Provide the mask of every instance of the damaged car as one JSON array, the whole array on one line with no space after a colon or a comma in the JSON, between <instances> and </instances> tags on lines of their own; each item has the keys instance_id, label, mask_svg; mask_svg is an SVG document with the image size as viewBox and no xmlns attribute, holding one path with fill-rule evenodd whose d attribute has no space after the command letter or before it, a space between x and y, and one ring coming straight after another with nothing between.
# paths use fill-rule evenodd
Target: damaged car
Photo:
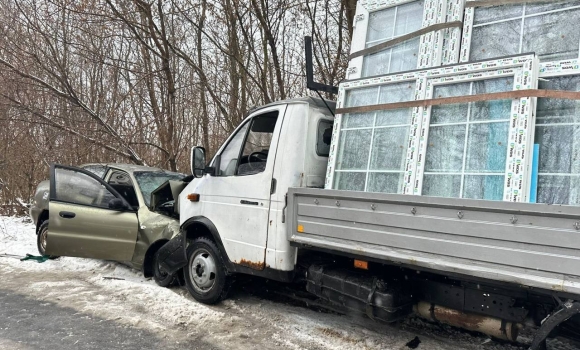
<instances>
[{"instance_id":1,"label":"damaged car","mask_svg":"<svg viewBox=\"0 0 580 350\"><path fill-rule=\"evenodd\" d=\"M39 253L53 258L60 256L91 258L116 261L143 271L145 277L153 277L160 286L169 286L178 280L178 274L169 274L160 269L157 261L158 249L179 233L179 225L177 209L171 190L178 191L187 184L188 179L185 175L156 168L124 164L92 164L76 167L53 164L50 168L50 180L41 182L37 189L30 210L30 215L37 228L37 244Z\"/></svg>"}]
</instances>

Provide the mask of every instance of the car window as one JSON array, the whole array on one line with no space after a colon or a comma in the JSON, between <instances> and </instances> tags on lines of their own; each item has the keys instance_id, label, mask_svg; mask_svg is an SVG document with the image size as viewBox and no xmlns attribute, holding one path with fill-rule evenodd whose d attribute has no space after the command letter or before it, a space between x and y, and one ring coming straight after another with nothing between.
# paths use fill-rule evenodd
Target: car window
<instances>
[{"instance_id":1,"label":"car window","mask_svg":"<svg viewBox=\"0 0 580 350\"><path fill-rule=\"evenodd\" d=\"M107 168L105 165L93 164L89 164L91 165L86 165L79 167L90 172L96 175L101 178L103 178L105 174Z\"/></svg>"},{"instance_id":2,"label":"car window","mask_svg":"<svg viewBox=\"0 0 580 350\"><path fill-rule=\"evenodd\" d=\"M134 175L145 202L146 206L150 206L151 197L151 193L160 186L164 183L169 180L179 180L183 179L186 175L178 173L157 171L156 172L150 171L152 172L134 172Z\"/></svg>"},{"instance_id":3,"label":"car window","mask_svg":"<svg viewBox=\"0 0 580 350\"><path fill-rule=\"evenodd\" d=\"M254 117L251 121L251 126L245 141L238 168L237 175L249 175L261 173L265 170L271 142L278 115L278 110Z\"/></svg>"},{"instance_id":4,"label":"car window","mask_svg":"<svg viewBox=\"0 0 580 350\"><path fill-rule=\"evenodd\" d=\"M91 206L102 208L108 208L109 201L116 197L101 183L97 180L83 173L74 170L57 168L55 170L55 200L70 203Z\"/></svg>"},{"instance_id":5,"label":"car window","mask_svg":"<svg viewBox=\"0 0 580 350\"><path fill-rule=\"evenodd\" d=\"M114 171L109 178L108 182L118 193L122 195L133 208L138 208L139 204L134 186L132 181L128 173L121 171Z\"/></svg>"}]
</instances>

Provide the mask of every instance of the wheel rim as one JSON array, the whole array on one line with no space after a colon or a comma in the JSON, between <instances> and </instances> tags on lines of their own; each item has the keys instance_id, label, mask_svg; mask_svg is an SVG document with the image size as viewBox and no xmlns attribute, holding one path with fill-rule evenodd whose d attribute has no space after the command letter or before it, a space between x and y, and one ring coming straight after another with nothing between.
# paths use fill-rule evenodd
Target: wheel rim
<instances>
[{"instance_id":1,"label":"wheel rim","mask_svg":"<svg viewBox=\"0 0 580 350\"><path fill-rule=\"evenodd\" d=\"M190 279L195 290L201 293L205 293L212 289L215 283L217 269L215 260L209 251L203 248L198 248L194 253L189 265Z\"/></svg>"},{"instance_id":2,"label":"wheel rim","mask_svg":"<svg viewBox=\"0 0 580 350\"><path fill-rule=\"evenodd\" d=\"M42 250L42 254L45 254L47 243L47 231L49 231L45 228L39 233L40 235L40 245Z\"/></svg>"}]
</instances>

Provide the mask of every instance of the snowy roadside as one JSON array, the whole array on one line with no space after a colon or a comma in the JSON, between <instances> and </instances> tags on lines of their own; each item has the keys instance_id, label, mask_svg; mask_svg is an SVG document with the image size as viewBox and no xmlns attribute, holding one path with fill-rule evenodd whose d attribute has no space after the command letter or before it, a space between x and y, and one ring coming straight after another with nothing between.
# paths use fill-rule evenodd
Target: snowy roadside
<instances>
[{"instance_id":1,"label":"snowy roadside","mask_svg":"<svg viewBox=\"0 0 580 350\"><path fill-rule=\"evenodd\" d=\"M168 289L159 287L151 280L145 279L140 272L116 263L96 260L63 257L41 263L33 261L21 261L15 257L27 254L37 254L34 226L24 218L0 217L0 274L2 278L0 290L23 294L28 297L75 309L78 313L113 321L124 326L143 329L156 334L169 344L194 344L199 341L221 349L353 349L407 349L405 344L418 335L421 341L418 349L521 349L521 347L490 342L485 337L468 334L449 327L432 325L414 319L397 325L379 324L367 319L355 319L351 317L319 312L302 307L260 298L234 288L229 299L215 306L200 305L190 297L185 289L179 288ZM556 341L557 349L573 349ZM0 327L0 340L3 331Z\"/></svg>"}]
</instances>

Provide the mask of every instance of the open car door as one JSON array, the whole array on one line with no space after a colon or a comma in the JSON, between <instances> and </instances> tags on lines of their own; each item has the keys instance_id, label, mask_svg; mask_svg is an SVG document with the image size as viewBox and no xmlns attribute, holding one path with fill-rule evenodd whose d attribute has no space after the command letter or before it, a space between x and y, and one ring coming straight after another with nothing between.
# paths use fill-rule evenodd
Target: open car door
<instances>
[{"instance_id":1,"label":"open car door","mask_svg":"<svg viewBox=\"0 0 580 350\"><path fill-rule=\"evenodd\" d=\"M138 222L137 213L121 195L96 175L88 171L78 168L52 164L50 172L49 228L48 229L46 255L81 257L120 261L131 261L136 243L138 231Z\"/></svg>"}]
</instances>

